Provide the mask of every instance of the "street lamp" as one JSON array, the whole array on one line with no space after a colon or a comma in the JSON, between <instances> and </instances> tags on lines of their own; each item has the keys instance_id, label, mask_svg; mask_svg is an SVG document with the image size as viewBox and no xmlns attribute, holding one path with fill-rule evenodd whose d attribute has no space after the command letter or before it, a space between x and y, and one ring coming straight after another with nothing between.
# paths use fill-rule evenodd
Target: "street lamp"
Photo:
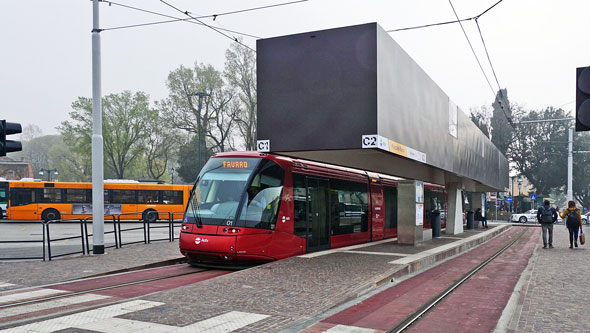
<instances>
[{"instance_id":1,"label":"street lamp","mask_svg":"<svg viewBox=\"0 0 590 333\"><path fill-rule=\"evenodd\" d=\"M57 169L54 168L53 170L41 168L39 172L39 175L43 176L45 171L47 174L47 181L50 182L51 180L51 173L55 174L53 175L57 175L59 174Z\"/></svg>"},{"instance_id":2,"label":"street lamp","mask_svg":"<svg viewBox=\"0 0 590 333\"><path fill-rule=\"evenodd\" d=\"M175 169L174 168L170 168L169 172L170 170L171 179L171 183L174 184L174 173Z\"/></svg>"},{"instance_id":3,"label":"street lamp","mask_svg":"<svg viewBox=\"0 0 590 333\"><path fill-rule=\"evenodd\" d=\"M198 143L198 164L197 168L200 173L201 163L201 117L202 99L205 97L211 96L210 95L204 92L195 92L193 93L189 93L188 96L198 96L198 104L197 121Z\"/></svg>"}]
</instances>

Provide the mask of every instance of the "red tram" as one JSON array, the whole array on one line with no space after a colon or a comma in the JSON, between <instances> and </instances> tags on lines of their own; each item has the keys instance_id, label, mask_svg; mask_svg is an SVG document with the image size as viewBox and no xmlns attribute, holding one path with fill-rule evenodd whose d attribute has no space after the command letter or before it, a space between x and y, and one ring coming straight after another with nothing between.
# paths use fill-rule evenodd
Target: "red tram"
<instances>
[{"instance_id":1,"label":"red tram","mask_svg":"<svg viewBox=\"0 0 590 333\"><path fill-rule=\"evenodd\" d=\"M282 156L255 152L216 153L204 166L191 193L180 234L180 251L193 264L205 263L250 264L267 262L316 251L391 238L397 236L397 184L400 179L392 176ZM444 188L438 185L425 184L425 217L427 221L431 211L440 210L445 217L446 203Z\"/></svg>"}]
</instances>

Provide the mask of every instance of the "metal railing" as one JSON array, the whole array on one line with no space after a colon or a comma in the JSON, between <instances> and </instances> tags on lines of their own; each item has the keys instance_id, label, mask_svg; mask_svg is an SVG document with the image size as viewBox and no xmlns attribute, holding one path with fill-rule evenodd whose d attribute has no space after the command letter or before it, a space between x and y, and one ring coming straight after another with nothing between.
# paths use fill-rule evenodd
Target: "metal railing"
<instances>
[{"instance_id":1,"label":"metal railing","mask_svg":"<svg viewBox=\"0 0 590 333\"><path fill-rule=\"evenodd\" d=\"M184 211L176 211L172 212L164 211L151 211L144 214L141 212L136 212L113 215L105 215L105 222L107 222L107 217L113 227L111 231L104 232L105 235L113 235L114 239L114 243L104 248L120 248L124 245L128 245L141 243L148 244L152 242L163 241L168 241L173 242L175 239L175 228L180 227L183 215L180 220L174 218L180 214L185 214ZM93 236L93 233L88 231L88 224L92 224L92 217L81 219L53 220L47 222L43 221L39 222L42 228L42 239L29 240L25 239L21 240L0 240L0 244L40 243L42 248L42 256L0 257L0 260L35 260L39 259L51 261L54 258L70 255L80 254L84 255L89 254L94 250L90 248L90 242L89 237ZM50 227L56 226L62 224L78 223L80 227L80 235L55 238L51 239ZM79 250L63 253L55 254L55 249L52 250L52 243L59 242L65 242L76 239L80 239L80 245ZM137 241L123 242L123 232L137 231L138 230L143 230L143 239ZM142 216L142 220L137 220L142 226L128 228L122 227L122 221L130 222L134 220L126 220L124 216L136 216L138 215ZM168 236L164 238L152 238L151 229L163 229L168 228ZM154 214L158 214L154 221L149 221L153 219Z\"/></svg>"},{"instance_id":2,"label":"metal railing","mask_svg":"<svg viewBox=\"0 0 590 333\"><path fill-rule=\"evenodd\" d=\"M42 243L42 256L26 256L8 257L4 257L0 256L0 260L34 260L41 259L45 262L46 251L45 253L46 231L45 225L42 221L41 225L42 233L42 239L40 240L35 239L35 240L24 239L20 240L0 240L0 244L11 244L34 243Z\"/></svg>"}]
</instances>

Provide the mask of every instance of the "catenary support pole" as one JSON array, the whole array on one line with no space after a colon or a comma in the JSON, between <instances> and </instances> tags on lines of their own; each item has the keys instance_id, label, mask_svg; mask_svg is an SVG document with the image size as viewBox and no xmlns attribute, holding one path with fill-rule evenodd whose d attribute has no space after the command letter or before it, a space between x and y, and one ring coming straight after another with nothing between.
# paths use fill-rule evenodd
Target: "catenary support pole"
<instances>
[{"instance_id":1,"label":"catenary support pole","mask_svg":"<svg viewBox=\"0 0 590 333\"><path fill-rule=\"evenodd\" d=\"M573 170L573 128L569 128L568 139L568 157L567 164L568 162L567 171L568 174L567 179L567 199L568 201L573 200L573 188L572 188Z\"/></svg>"},{"instance_id":2,"label":"catenary support pole","mask_svg":"<svg viewBox=\"0 0 590 333\"><path fill-rule=\"evenodd\" d=\"M93 218L93 254L104 254L104 199L103 152L101 92L101 59L100 40L99 17L99 0L93 0L93 18L92 41L92 105L93 123L92 146L92 200L93 208L92 212Z\"/></svg>"}]
</instances>

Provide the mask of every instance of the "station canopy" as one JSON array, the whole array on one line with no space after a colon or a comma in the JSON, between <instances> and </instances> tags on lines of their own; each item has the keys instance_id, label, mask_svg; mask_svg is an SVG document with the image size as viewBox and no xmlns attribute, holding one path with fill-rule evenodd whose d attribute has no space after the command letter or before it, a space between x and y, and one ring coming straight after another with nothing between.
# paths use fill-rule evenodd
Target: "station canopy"
<instances>
[{"instance_id":1,"label":"station canopy","mask_svg":"<svg viewBox=\"0 0 590 333\"><path fill-rule=\"evenodd\" d=\"M503 191L508 185L508 160L477 127L396 42L376 23L359 25L257 40L258 110L258 150L367 170L440 184L459 182L468 191Z\"/></svg>"}]
</instances>

